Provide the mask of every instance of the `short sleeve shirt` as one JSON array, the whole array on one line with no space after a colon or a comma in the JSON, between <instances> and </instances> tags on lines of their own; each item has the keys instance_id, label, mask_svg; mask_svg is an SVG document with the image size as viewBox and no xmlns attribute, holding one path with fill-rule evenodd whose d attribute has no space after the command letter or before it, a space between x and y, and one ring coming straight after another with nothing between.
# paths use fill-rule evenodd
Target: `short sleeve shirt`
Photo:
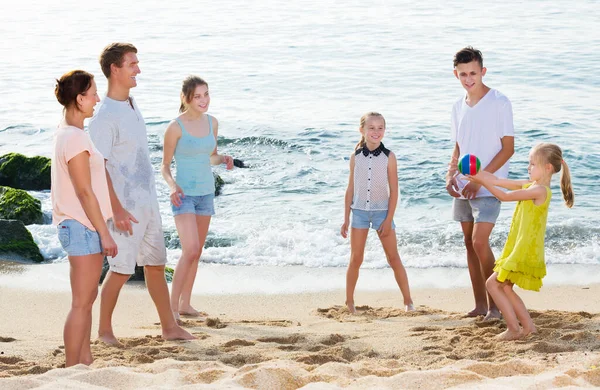
<instances>
[{"instance_id":1,"label":"short sleeve shirt","mask_svg":"<svg viewBox=\"0 0 600 390\"><path fill-rule=\"evenodd\" d=\"M458 100L453 106L451 122L451 140L458 143L460 155L473 154L479 158L482 168L486 167L502 148L502 138L506 136L514 136L514 131L512 105L507 97L495 89L490 89L486 95L473 107L467 105L465 96ZM507 179L509 170L509 163L508 161L499 169L494 174L498 177ZM486 189L482 186L476 197L494 196ZM459 177L461 188L468 182Z\"/></svg>"},{"instance_id":2,"label":"short sleeve shirt","mask_svg":"<svg viewBox=\"0 0 600 390\"><path fill-rule=\"evenodd\" d=\"M68 218L76 220L92 230L95 229L85 212L77 196L69 173L68 164L71 159L83 152L89 154L90 175L92 189L98 201L104 220L112 218L112 212L104 164L104 158L92 142L88 134L79 128L67 125L63 123L57 129L54 138L54 149L51 167L51 192L53 223L57 225Z\"/></svg>"},{"instance_id":3,"label":"short sleeve shirt","mask_svg":"<svg viewBox=\"0 0 600 390\"><path fill-rule=\"evenodd\" d=\"M153 204L157 202L154 173L150 160L146 127L144 119L132 96L127 101L119 101L105 96L96 114L90 121L89 128L91 139L107 161L106 165L116 194L124 208L130 211L146 204Z\"/></svg>"}]
</instances>

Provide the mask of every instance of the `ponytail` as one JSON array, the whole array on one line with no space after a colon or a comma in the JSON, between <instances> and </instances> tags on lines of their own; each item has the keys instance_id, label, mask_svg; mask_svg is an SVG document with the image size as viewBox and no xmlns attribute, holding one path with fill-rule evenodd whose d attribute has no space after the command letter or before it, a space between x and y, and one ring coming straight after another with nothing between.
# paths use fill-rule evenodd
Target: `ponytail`
<instances>
[{"instance_id":1,"label":"ponytail","mask_svg":"<svg viewBox=\"0 0 600 390\"><path fill-rule=\"evenodd\" d=\"M355 150L357 150L364 147L366 142L365 139L364 135L361 134L361 138L360 140L357 144L355 148Z\"/></svg>"},{"instance_id":2,"label":"ponytail","mask_svg":"<svg viewBox=\"0 0 600 390\"><path fill-rule=\"evenodd\" d=\"M570 170L566 162L564 161L562 149L557 145L549 143L540 143L533 147L532 153L541 158L541 160L544 164L549 163L552 167L554 173L561 172L560 181L560 186L566 206L570 209L574 203L574 195L571 182Z\"/></svg>"},{"instance_id":3,"label":"ponytail","mask_svg":"<svg viewBox=\"0 0 600 390\"><path fill-rule=\"evenodd\" d=\"M179 111L179 113L183 113L186 109L186 107L185 98L183 94L181 94L181 101Z\"/></svg>"},{"instance_id":4,"label":"ponytail","mask_svg":"<svg viewBox=\"0 0 600 390\"><path fill-rule=\"evenodd\" d=\"M574 203L574 195L571 182L570 172L569 168L567 164L564 160L561 160L561 167L560 186L566 206L570 209Z\"/></svg>"}]
</instances>

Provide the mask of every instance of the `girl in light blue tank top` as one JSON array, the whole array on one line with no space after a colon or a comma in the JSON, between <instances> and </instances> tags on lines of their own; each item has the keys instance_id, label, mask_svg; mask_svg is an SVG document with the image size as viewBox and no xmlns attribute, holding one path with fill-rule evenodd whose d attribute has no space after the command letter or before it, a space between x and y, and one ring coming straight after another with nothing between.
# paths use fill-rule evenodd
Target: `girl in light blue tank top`
<instances>
[{"instance_id":1,"label":"girl in light blue tank top","mask_svg":"<svg viewBox=\"0 0 600 390\"><path fill-rule=\"evenodd\" d=\"M170 199L176 225L182 247L182 253L173 275L171 298L171 307L176 320L181 315L199 317L200 313L191 304L191 294L201 254L206 238L211 218L214 213L214 200L215 186L211 165L226 164L228 169L233 169L233 160L231 156L219 155L217 149L218 121L207 113L210 102L207 83L199 77L191 76L184 80L181 93L181 115L169 124L165 133L163 151L162 174L171 190ZM174 156L176 164L176 179L171 175L171 163ZM204 132L208 123L208 134L196 137L193 132Z\"/></svg>"},{"instance_id":2,"label":"girl in light blue tank top","mask_svg":"<svg viewBox=\"0 0 600 390\"><path fill-rule=\"evenodd\" d=\"M180 118L175 119L181 128L181 137L177 143L174 155L176 164L177 172L175 181L180 187L184 194L188 196L199 196L211 194L215 192L214 179L210 163L210 156L217 145L213 132L211 116L207 114L209 126L209 131L208 135L201 137L191 135L186 129Z\"/></svg>"}]
</instances>

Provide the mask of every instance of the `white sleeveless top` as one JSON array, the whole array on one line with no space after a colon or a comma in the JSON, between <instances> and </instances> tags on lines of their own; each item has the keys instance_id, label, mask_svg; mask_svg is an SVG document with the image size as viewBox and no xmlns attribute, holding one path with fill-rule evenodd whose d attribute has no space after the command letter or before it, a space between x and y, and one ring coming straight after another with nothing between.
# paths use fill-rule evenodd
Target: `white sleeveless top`
<instances>
[{"instance_id":1,"label":"white sleeveless top","mask_svg":"<svg viewBox=\"0 0 600 390\"><path fill-rule=\"evenodd\" d=\"M388 160L390 152L381 142L379 147L370 152L366 146L355 151L354 180L354 188L353 201L351 207L353 209L369 211L384 210L388 210L389 199L388 168Z\"/></svg>"}]
</instances>

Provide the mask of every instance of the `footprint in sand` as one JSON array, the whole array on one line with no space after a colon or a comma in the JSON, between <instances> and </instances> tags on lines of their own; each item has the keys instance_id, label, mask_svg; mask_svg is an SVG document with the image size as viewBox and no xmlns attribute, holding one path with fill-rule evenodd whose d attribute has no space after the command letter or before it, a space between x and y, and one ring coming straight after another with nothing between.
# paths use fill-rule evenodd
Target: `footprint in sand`
<instances>
[{"instance_id":1,"label":"footprint in sand","mask_svg":"<svg viewBox=\"0 0 600 390\"><path fill-rule=\"evenodd\" d=\"M241 320L243 321L239 321L239 323L244 324L251 324L269 326L284 327L288 327L293 326L293 322L288 320L263 320L265 321L257 320Z\"/></svg>"},{"instance_id":2,"label":"footprint in sand","mask_svg":"<svg viewBox=\"0 0 600 390\"><path fill-rule=\"evenodd\" d=\"M256 343L252 341L245 340L239 339L234 339L222 344L222 347L228 348L232 347L245 346L254 346Z\"/></svg>"},{"instance_id":3,"label":"footprint in sand","mask_svg":"<svg viewBox=\"0 0 600 390\"><path fill-rule=\"evenodd\" d=\"M305 341L306 337L302 335L298 334L292 334L294 335L279 337L262 337L257 339L257 341L262 342L272 342L280 344L294 344Z\"/></svg>"},{"instance_id":4,"label":"footprint in sand","mask_svg":"<svg viewBox=\"0 0 600 390\"><path fill-rule=\"evenodd\" d=\"M417 326L419 327L414 327L409 329L409 331L414 332L435 332L440 331L443 329L441 327L431 326Z\"/></svg>"},{"instance_id":5,"label":"footprint in sand","mask_svg":"<svg viewBox=\"0 0 600 390\"><path fill-rule=\"evenodd\" d=\"M319 341L321 344L328 345L333 345L346 341L345 337L339 334L330 334L330 335L324 338Z\"/></svg>"}]
</instances>

